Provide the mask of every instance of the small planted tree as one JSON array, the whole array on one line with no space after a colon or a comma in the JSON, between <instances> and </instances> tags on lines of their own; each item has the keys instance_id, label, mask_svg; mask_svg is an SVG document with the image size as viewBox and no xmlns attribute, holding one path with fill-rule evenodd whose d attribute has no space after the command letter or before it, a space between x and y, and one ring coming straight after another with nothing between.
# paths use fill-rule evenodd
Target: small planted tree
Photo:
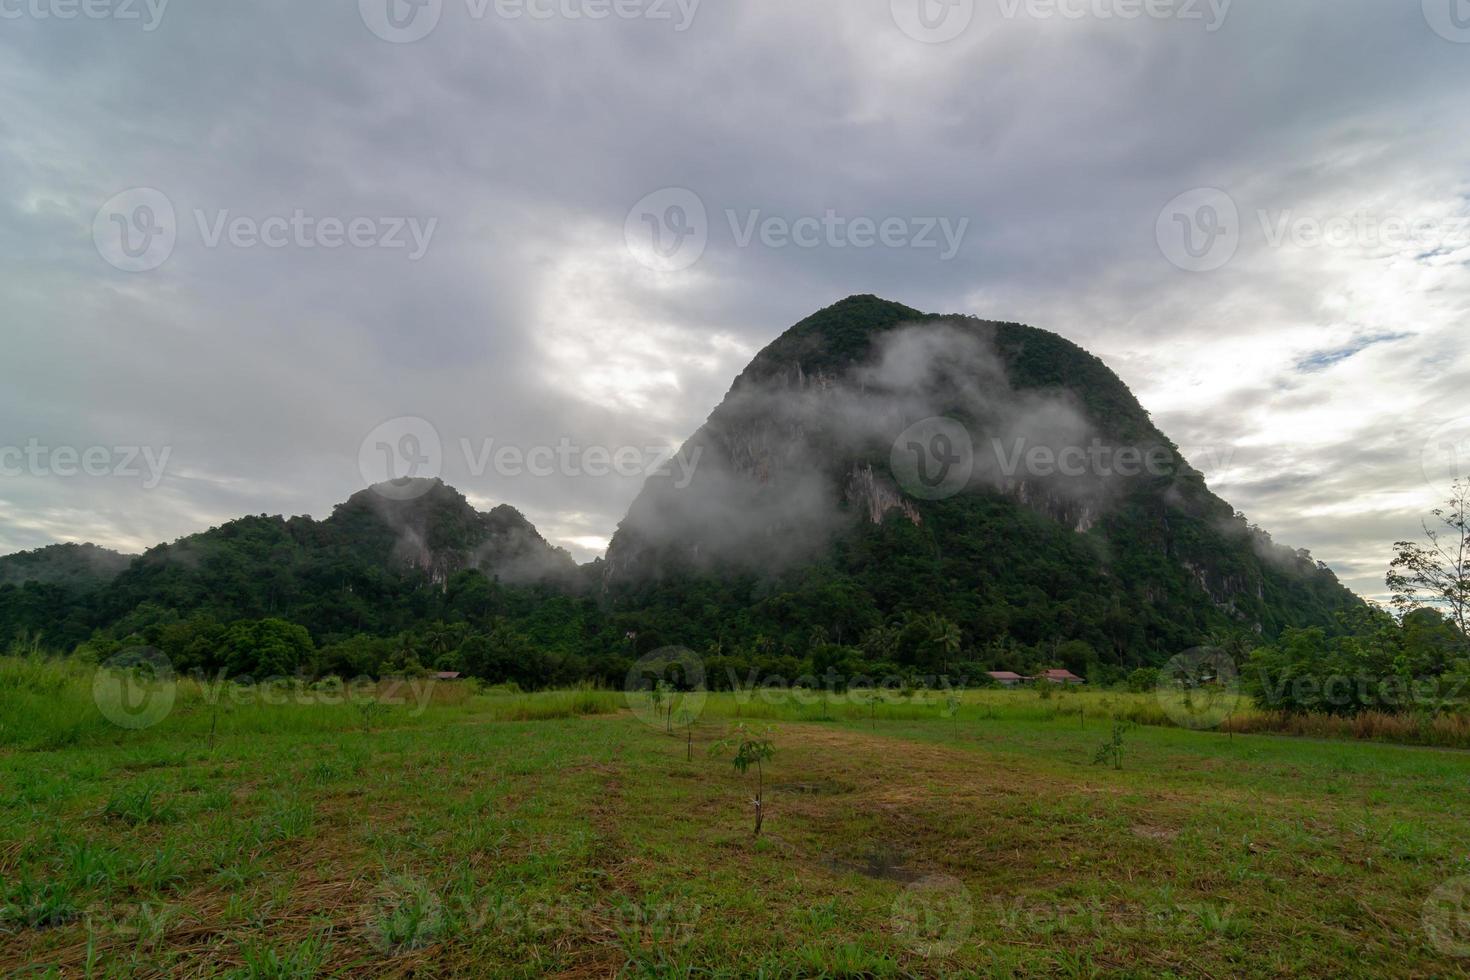
<instances>
[{"instance_id":1,"label":"small planted tree","mask_svg":"<svg viewBox=\"0 0 1470 980\"><path fill-rule=\"evenodd\" d=\"M667 701L671 710L670 686L664 680L658 680L651 689L649 694L650 700L657 716L664 716L666 712L663 706Z\"/></svg>"},{"instance_id":2,"label":"small planted tree","mask_svg":"<svg viewBox=\"0 0 1470 980\"><path fill-rule=\"evenodd\" d=\"M951 689L946 692L944 702L945 706L943 712L943 716L952 720L955 724L956 730L958 727L958 715L961 704L961 699L957 691Z\"/></svg>"},{"instance_id":3,"label":"small planted tree","mask_svg":"<svg viewBox=\"0 0 1470 980\"><path fill-rule=\"evenodd\" d=\"M1124 737L1128 729L1129 725L1120 719L1115 718L1113 724L1110 738L1099 746L1093 761L1094 765L1112 764L1114 769L1119 771L1123 770L1124 744Z\"/></svg>"},{"instance_id":4,"label":"small planted tree","mask_svg":"<svg viewBox=\"0 0 1470 980\"><path fill-rule=\"evenodd\" d=\"M726 752L733 748L734 752L732 763L738 773L745 775L753 765L757 771L757 789L753 802L755 813L754 835L759 836L762 828L764 812L763 799L763 764L774 756L774 747L768 732L762 736L749 730L743 723L736 727L732 736L717 743L711 748L712 753Z\"/></svg>"},{"instance_id":5,"label":"small planted tree","mask_svg":"<svg viewBox=\"0 0 1470 980\"><path fill-rule=\"evenodd\" d=\"M678 723L685 728L686 734L687 757L688 761L693 761L692 744L692 732L695 721L695 716L686 709L682 709L678 715Z\"/></svg>"}]
</instances>

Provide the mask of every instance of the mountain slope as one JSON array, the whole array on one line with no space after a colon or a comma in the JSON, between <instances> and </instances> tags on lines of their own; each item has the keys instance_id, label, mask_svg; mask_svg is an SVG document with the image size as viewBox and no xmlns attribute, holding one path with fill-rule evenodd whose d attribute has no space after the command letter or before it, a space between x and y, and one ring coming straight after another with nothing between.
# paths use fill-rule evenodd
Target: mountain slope
<instances>
[{"instance_id":1,"label":"mountain slope","mask_svg":"<svg viewBox=\"0 0 1470 980\"><path fill-rule=\"evenodd\" d=\"M76 587L88 587L100 585L110 581L127 568L134 557L91 544L74 544L66 543L0 557L0 585L22 585L28 582Z\"/></svg>"},{"instance_id":2,"label":"mountain slope","mask_svg":"<svg viewBox=\"0 0 1470 980\"><path fill-rule=\"evenodd\" d=\"M329 518L250 516L150 549L87 602L90 623L122 635L162 619L201 614L224 620L280 616L304 624L317 636L364 631L378 633L411 628L423 617L428 595L444 593L457 574L478 572L494 586L568 589L577 581L578 569L567 553L548 544L519 512L505 505L480 514L457 491L436 480L386 493L365 489L336 507Z\"/></svg>"},{"instance_id":3,"label":"mountain slope","mask_svg":"<svg viewBox=\"0 0 1470 980\"><path fill-rule=\"evenodd\" d=\"M1289 625L1331 625L1335 612L1358 602L1325 568L1272 542L1208 489L1125 386L1100 360L1059 336L1024 325L929 315L869 296L851 298L797 323L758 355L681 453L696 466L694 482L680 488L672 476L651 479L613 538L603 584L614 606L628 610L763 609L779 596L796 621L847 634L905 613L940 612L960 624L967 644L1084 642L1107 662L1143 662L1194 644L1211 629L1238 629L1273 635ZM937 495L915 479L929 447L949 447L969 438L971 471L952 492ZM1029 465L1032 451L1075 460L1069 449L1097 453L1079 473ZM831 589L856 598L839 624L810 611L832 603L813 597ZM1151 463L1141 471L1131 465L1134 453ZM918 437L898 437L917 422ZM913 473L903 457L915 451Z\"/></svg>"},{"instance_id":4,"label":"mountain slope","mask_svg":"<svg viewBox=\"0 0 1470 980\"><path fill-rule=\"evenodd\" d=\"M0 557L0 647L19 636L38 638L53 646L69 647L84 640L92 631L101 592L129 566L134 557L89 544L58 544L30 551Z\"/></svg>"}]
</instances>

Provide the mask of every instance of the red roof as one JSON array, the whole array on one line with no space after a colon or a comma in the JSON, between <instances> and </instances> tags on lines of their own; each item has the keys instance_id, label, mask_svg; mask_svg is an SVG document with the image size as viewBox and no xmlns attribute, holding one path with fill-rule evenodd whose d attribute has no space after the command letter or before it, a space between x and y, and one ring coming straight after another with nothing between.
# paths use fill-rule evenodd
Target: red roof
<instances>
[{"instance_id":1,"label":"red roof","mask_svg":"<svg viewBox=\"0 0 1470 980\"><path fill-rule=\"evenodd\" d=\"M1077 680L1081 682L1082 678L1065 669L1052 669L1044 672L1043 676L1048 679L1055 680Z\"/></svg>"},{"instance_id":2,"label":"red roof","mask_svg":"<svg viewBox=\"0 0 1470 980\"><path fill-rule=\"evenodd\" d=\"M1025 680L1024 676L1014 672L1008 671L990 671L988 675L998 680Z\"/></svg>"},{"instance_id":3,"label":"red roof","mask_svg":"<svg viewBox=\"0 0 1470 980\"><path fill-rule=\"evenodd\" d=\"M461 678L461 673L454 671L443 671L435 674L435 679L440 680L456 680Z\"/></svg>"}]
</instances>

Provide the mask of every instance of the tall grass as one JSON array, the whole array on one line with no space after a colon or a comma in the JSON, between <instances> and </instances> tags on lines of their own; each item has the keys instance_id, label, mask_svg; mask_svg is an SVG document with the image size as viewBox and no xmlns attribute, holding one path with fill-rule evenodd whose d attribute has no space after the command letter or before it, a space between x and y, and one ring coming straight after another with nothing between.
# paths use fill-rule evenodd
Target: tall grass
<instances>
[{"instance_id":1,"label":"tall grass","mask_svg":"<svg viewBox=\"0 0 1470 980\"><path fill-rule=\"evenodd\" d=\"M1424 715L1400 715L1372 712L1346 717L1322 714L1293 714L1282 712L1255 712L1226 720L1221 730L1242 733L1265 733L1320 738L1365 740L1450 748L1470 748L1470 717L1464 714Z\"/></svg>"},{"instance_id":2,"label":"tall grass","mask_svg":"<svg viewBox=\"0 0 1470 980\"><path fill-rule=\"evenodd\" d=\"M98 711L92 699L90 674L74 663L29 651L26 655L0 657L0 746L17 746L35 748L57 748L104 735L115 728Z\"/></svg>"},{"instance_id":3,"label":"tall grass","mask_svg":"<svg viewBox=\"0 0 1470 980\"><path fill-rule=\"evenodd\" d=\"M131 730L112 723L98 707L93 688L98 668L75 659L30 653L23 656L0 656L0 748L55 749L77 744L136 741L155 736L191 735L207 746L219 739L254 734L304 734L401 729L428 722L461 720L528 721L610 714L625 707L622 693L589 688L526 694L508 691L483 691L473 682L432 682L428 679L388 680L350 691L332 684L241 685L179 677L172 687L172 709L153 726Z\"/></svg>"},{"instance_id":4,"label":"tall grass","mask_svg":"<svg viewBox=\"0 0 1470 980\"><path fill-rule=\"evenodd\" d=\"M624 697L621 692L599 690L586 685L572 690L544 692L529 694L509 694L491 695L478 699L478 714L500 721L532 721L616 713L624 707Z\"/></svg>"}]
</instances>

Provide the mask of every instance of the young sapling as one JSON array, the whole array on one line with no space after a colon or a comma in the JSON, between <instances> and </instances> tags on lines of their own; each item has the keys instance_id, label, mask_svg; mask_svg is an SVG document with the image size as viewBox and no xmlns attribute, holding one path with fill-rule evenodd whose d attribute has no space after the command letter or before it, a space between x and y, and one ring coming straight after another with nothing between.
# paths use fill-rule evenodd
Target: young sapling
<instances>
[{"instance_id":1,"label":"young sapling","mask_svg":"<svg viewBox=\"0 0 1470 980\"><path fill-rule=\"evenodd\" d=\"M753 765L757 771L757 789L753 802L755 813L754 835L758 837L762 829L764 813L763 794L763 763L773 757L774 749L769 730L761 735L751 732L743 723L737 725L731 737L720 741L710 749L712 753L728 751L733 745L735 752L732 762L735 769L744 776Z\"/></svg>"}]
</instances>

